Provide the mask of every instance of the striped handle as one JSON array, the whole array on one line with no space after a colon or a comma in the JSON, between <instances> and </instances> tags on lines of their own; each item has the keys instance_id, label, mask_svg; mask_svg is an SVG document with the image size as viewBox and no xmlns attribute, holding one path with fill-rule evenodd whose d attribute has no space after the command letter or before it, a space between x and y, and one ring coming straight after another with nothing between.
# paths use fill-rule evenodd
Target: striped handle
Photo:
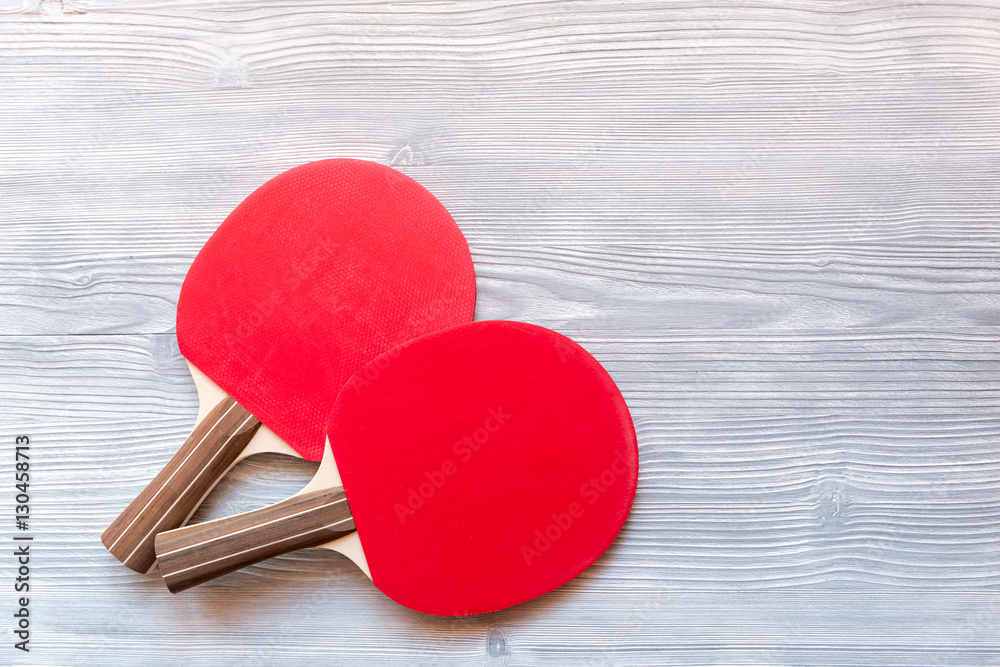
<instances>
[{"instance_id":1,"label":"striped handle","mask_svg":"<svg viewBox=\"0 0 1000 667\"><path fill-rule=\"evenodd\" d=\"M273 505L249 512L159 534L156 539L156 552L161 573L169 590L176 593L262 560L299 549L319 546L354 531L355 527L343 489L337 487L303 493Z\"/></svg>"},{"instance_id":2,"label":"striped handle","mask_svg":"<svg viewBox=\"0 0 1000 667\"><path fill-rule=\"evenodd\" d=\"M204 498L236 460L260 426L260 422L228 395L208 413L165 467L102 534L102 541L111 553L129 568L141 573L149 572L155 561L154 540L157 533L182 526Z\"/></svg>"}]
</instances>

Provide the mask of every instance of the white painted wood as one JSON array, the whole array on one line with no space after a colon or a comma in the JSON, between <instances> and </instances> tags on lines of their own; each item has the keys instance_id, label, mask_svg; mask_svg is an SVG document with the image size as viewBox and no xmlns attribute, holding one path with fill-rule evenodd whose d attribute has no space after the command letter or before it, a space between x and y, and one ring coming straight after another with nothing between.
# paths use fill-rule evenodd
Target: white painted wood
<instances>
[{"instance_id":1,"label":"white painted wood","mask_svg":"<svg viewBox=\"0 0 1000 667\"><path fill-rule=\"evenodd\" d=\"M16 434L32 436L32 653L12 649L12 556L0 557L1 665L393 664L407 665L1000 664L1000 178L1000 7L997 3L777 2L716 4L669 2L236 2L229 0L0 1L0 439L8 456ZM196 392L173 335L174 308L183 276L201 245L232 207L267 178L304 161L341 155L392 164L420 181L448 207L471 243L480 293L476 317L520 319L556 328L584 344L615 376L635 417L641 449L637 503L621 537L598 563L562 589L517 608L475 619L443 619L416 614L384 598L348 560L319 549L284 556L173 597L156 578L129 572L102 548L99 533L163 465L190 430L198 410ZM303 488L317 464L266 453L241 462L208 497L196 521L263 506Z\"/></svg>"}]
</instances>

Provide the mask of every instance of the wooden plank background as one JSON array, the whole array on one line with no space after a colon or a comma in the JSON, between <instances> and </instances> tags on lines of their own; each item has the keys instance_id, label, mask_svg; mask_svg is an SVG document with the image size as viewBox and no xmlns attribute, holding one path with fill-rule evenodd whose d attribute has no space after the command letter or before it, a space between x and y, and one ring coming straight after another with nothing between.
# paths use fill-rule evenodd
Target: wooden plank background
<instances>
[{"instance_id":1,"label":"wooden plank background","mask_svg":"<svg viewBox=\"0 0 1000 667\"><path fill-rule=\"evenodd\" d=\"M24 433L32 438L31 653L13 650L14 557L2 549L0 663L32 665L399 665L1000 664L1000 256L1000 8L995 3L829 2L355 2L192 0L0 0L0 425L5 543L13 537L13 438ZM421 616L386 599L347 560L316 550L276 559L176 597L156 577L132 574L105 552L98 535L169 457L192 426L197 400L173 334L174 309L183 275L200 246L233 206L266 179L298 163L339 155L392 164L421 182L449 208L471 243L480 291L477 319L519 319L555 328L592 350L618 381L637 421L641 468L636 506L619 540L595 566L555 593L498 614L458 619ZM198 520L247 509L281 498L308 480L313 466L272 456L245 462L211 495Z\"/></svg>"}]
</instances>

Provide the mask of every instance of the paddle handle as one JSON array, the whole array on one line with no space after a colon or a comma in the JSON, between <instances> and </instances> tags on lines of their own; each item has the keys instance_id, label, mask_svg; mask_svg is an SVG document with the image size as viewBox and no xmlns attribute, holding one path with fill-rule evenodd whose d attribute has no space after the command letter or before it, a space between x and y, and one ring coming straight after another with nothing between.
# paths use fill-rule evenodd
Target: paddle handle
<instances>
[{"instance_id":1,"label":"paddle handle","mask_svg":"<svg viewBox=\"0 0 1000 667\"><path fill-rule=\"evenodd\" d=\"M102 534L102 541L111 553L129 568L141 573L149 572L155 561L154 539L157 533L182 526L207 494L237 459L260 426L260 422L231 397L226 396L201 421L175 455L147 486Z\"/></svg>"},{"instance_id":2,"label":"paddle handle","mask_svg":"<svg viewBox=\"0 0 1000 667\"><path fill-rule=\"evenodd\" d=\"M158 534L155 545L160 571L169 590L176 593L257 562L299 549L319 546L348 534L356 529L342 486L302 493L268 507L204 523L193 525Z\"/></svg>"}]
</instances>

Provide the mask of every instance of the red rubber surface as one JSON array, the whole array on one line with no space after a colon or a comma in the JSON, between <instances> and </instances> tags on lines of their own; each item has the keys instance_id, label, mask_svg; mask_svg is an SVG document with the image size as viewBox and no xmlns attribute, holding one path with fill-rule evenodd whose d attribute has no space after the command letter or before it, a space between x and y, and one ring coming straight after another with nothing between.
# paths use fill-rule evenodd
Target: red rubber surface
<instances>
[{"instance_id":1,"label":"red rubber surface","mask_svg":"<svg viewBox=\"0 0 1000 667\"><path fill-rule=\"evenodd\" d=\"M524 323L483 321L429 334L377 358L349 381L338 398L329 425L329 438L375 585L396 601L422 612L445 615L465 615L497 610L537 597L569 581L598 558L612 542L629 513L637 483L637 447L635 433L626 404L609 374L581 347L559 333Z\"/></svg>"},{"instance_id":2,"label":"red rubber surface","mask_svg":"<svg viewBox=\"0 0 1000 667\"><path fill-rule=\"evenodd\" d=\"M377 355L416 336L472 320L475 301L475 276L466 240L445 208L418 183L393 169L365 161L338 159L305 164L279 175L256 190L230 214L201 250L186 276L178 302L177 335L182 354L306 459L319 460L322 455L325 423L337 393L352 374Z\"/></svg>"}]
</instances>

